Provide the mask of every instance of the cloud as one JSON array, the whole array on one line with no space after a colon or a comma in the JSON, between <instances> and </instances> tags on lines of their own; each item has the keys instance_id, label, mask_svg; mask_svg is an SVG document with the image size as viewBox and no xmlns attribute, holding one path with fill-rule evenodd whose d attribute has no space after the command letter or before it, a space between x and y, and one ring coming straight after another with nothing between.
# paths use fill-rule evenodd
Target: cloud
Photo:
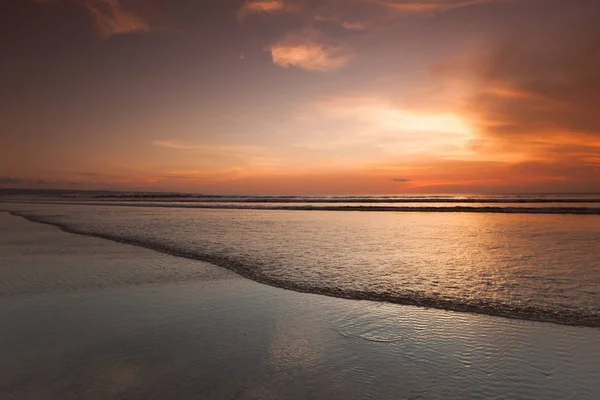
<instances>
[{"instance_id":1,"label":"cloud","mask_svg":"<svg viewBox=\"0 0 600 400\"><path fill-rule=\"evenodd\" d=\"M19 178L10 177L6 176L2 176L4 177L0 177L0 185L9 185L22 184L27 182L27 180Z\"/></svg>"},{"instance_id":2,"label":"cloud","mask_svg":"<svg viewBox=\"0 0 600 400\"><path fill-rule=\"evenodd\" d=\"M49 182L55 184L59 184L63 186L81 186L90 187L108 185L118 185L127 184L136 186L141 184L152 183L156 181L153 177L139 171L131 171L128 173L120 174L89 172L65 172L60 182Z\"/></svg>"},{"instance_id":3,"label":"cloud","mask_svg":"<svg viewBox=\"0 0 600 400\"><path fill-rule=\"evenodd\" d=\"M242 146L212 145L206 145L190 143L173 140L153 140L152 145L159 147L175 150L179 150L200 153L212 153L222 155L227 154L231 155L236 154L248 154L260 152L264 149L259 146Z\"/></svg>"},{"instance_id":4,"label":"cloud","mask_svg":"<svg viewBox=\"0 0 600 400\"><path fill-rule=\"evenodd\" d=\"M176 141L166 140L152 140L152 145L165 148L177 150L196 150L205 149L205 146L201 146L188 144Z\"/></svg>"},{"instance_id":5,"label":"cloud","mask_svg":"<svg viewBox=\"0 0 600 400\"><path fill-rule=\"evenodd\" d=\"M411 182L411 180L410 179L400 178L393 178L392 180L396 182L404 183Z\"/></svg>"},{"instance_id":6,"label":"cloud","mask_svg":"<svg viewBox=\"0 0 600 400\"><path fill-rule=\"evenodd\" d=\"M345 21L341 24L345 29L352 30L364 30L367 28L366 27L365 23L361 22L353 21Z\"/></svg>"},{"instance_id":7,"label":"cloud","mask_svg":"<svg viewBox=\"0 0 600 400\"><path fill-rule=\"evenodd\" d=\"M318 1L308 0L248 0L241 7L239 11L240 16L244 18L254 14L267 14L271 15L286 12L291 12L305 15L310 19L321 22L326 21L334 23L351 30L362 30L377 23L388 22L411 16L429 16L449 11L454 9L490 3L507 3L515 0L322 0Z\"/></svg>"},{"instance_id":8,"label":"cloud","mask_svg":"<svg viewBox=\"0 0 600 400\"><path fill-rule=\"evenodd\" d=\"M348 48L323 43L320 32L313 29L309 29L298 33L289 34L281 40L268 47L274 64L284 68L295 67L309 71L327 72L339 69L345 66L353 57L353 53Z\"/></svg>"},{"instance_id":9,"label":"cloud","mask_svg":"<svg viewBox=\"0 0 600 400\"><path fill-rule=\"evenodd\" d=\"M449 11L453 9L477 5L491 3L507 2L507 0L412 0L364 0L364 2L379 5L391 11L401 14L431 14Z\"/></svg>"},{"instance_id":10,"label":"cloud","mask_svg":"<svg viewBox=\"0 0 600 400\"><path fill-rule=\"evenodd\" d=\"M124 8L120 0L86 0L82 3L88 10L95 23L96 30L101 37L106 38L116 35L139 33L146 33L150 31L150 26L142 17L133 10Z\"/></svg>"},{"instance_id":11,"label":"cloud","mask_svg":"<svg viewBox=\"0 0 600 400\"><path fill-rule=\"evenodd\" d=\"M325 159L331 164L336 163L340 166L363 165L375 162L391 162L398 159L409 165L426 158L449 159L469 159L474 156L468 145L473 137L470 125L458 115L452 113L413 109L401 107L388 99L377 95L365 96L349 94L345 96L329 97L303 105L298 111L295 120L290 121L288 131L293 137L293 146L306 154ZM411 171L393 171L390 176L399 176L410 175Z\"/></svg>"},{"instance_id":12,"label":"cloud","mask_svg":"<svg viewBox=\"0 0 600 400\"><path fill-rule=\"evenodd\" d=\"M260 13L267 14L272 14L277 12L281 12L286 10L286 3L282 0L249 0L242 4L238 14L242 18L248 17L248 15Z\"/></svg>"},{"instance_id":13,"label":"cloud","mask_svg":"<svg viewBox=\"0 0 600 400\"><path fill-rule=\"evenodd\" d=\"M94 23L94 28L99 36L106 39L116 35L148 33L152 30L149 18L142 16L138 10L140 5L139 1L131 0L75 0L75 3L86 8ZM52 4L67 1L65 0L32 0L37 4Z\"/></svg>"},{"instance_id":14,"label":"cloud","mask_svg":"<svg viewBox=\"0 0 600 400\"><path fill-rule=\"evenodd\" d=\"M365 31L374 29L378 26L385 25L414 16L430 16L458 8L488 3L500 3L509 2L514 0L348 0L247 0L239 10L239 15L243 18L258 14L274 15L283 13L294 14L294 19L309 27L330 24L349 31ZM353 52L343 45L333 45L325 41L322 34L307 34L307 29L316 32L316 28L307 28L304 32L289 34L269 47L274 63L284 68L295 67L310 71L329 71L343 68L353 57ZM331 32L324 27L324 31Z\"/></svg>"},{"instance_id":15,"label":"cloud","mask_svg":"<svg viewBox=\"0 0 600 400\"><path fill-rule=\"evenodd\" d=\"M78 178L85 178L83 179L93 178L91 179L100 178L114 180L122 179L124 177L120 175L108 174L104 173L84 172L74 172L76 173L72 173L72 175Z\"/></svg>"},{"instance_id":16,"label":"cloud","mask_svg":"<svg viewBox=\"0 0 600 400\"><path fill-rule=\"evenodd\" d=\"M28 179L18 178L6 176L2 176L0 179L0 185L46 185L52 183L48 181L41 179L31 179L33 180Z\"/></svg>"},{"instance_id":17,"label":"cloud","mask_svg":"<svg viewBox=\"0 0 600 400\"><path fill-rule=\"evenodd\" d=\"M600 4L595 1L581 1L578 8L559 7L560 2L554 2L554 19L544 17L552 23L541 21L529 21L530 27L517 27L514 34L494 43L477 64L474 75L478 77L477 90L467 103L466 110L476 124L484 144L496 150L529 153L532 157L561 158L571 157L581 160L595 160L600 151L600 114L597 109L600 102L600 27L596 24L600 17Z\"/></svg>"},{"instance_id":18,"label":"cloud","mask_svg":"<svg viewBox=\"0 0 600 400\"><path fill-rule=\"evenodd\" d=\"M157 177L157 178L171 180L197 181L207 183L234 180L244 175L244 169L237 167L230 168L216 169L215 168L203 170L189 169L191 170L174 170L168 171L163 175Z\"/></svg>"},{"instance_id":19,"label":"cloud","mask_svg":"<svg viewBox=\"0 0 600 400\"><path fill-rule=\"evenodd\" d=\"M267 148L261 146L245 145L232 145L212 143L210 144L201 144L191 143L174 140L154 140L151 145L188 154L195 158L194 164L209 167L232 165L239 167L242 166L265 166L274 165L279 163L279 159L273 156Z\"/></svg>"}]
</instances>

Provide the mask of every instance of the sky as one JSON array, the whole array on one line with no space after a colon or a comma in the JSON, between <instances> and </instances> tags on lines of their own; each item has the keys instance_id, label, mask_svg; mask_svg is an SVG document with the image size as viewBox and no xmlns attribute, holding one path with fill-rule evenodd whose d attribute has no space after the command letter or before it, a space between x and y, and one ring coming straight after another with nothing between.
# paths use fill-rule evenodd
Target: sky
<instances>
[{"instance_id":1,"label":"sky","mask_svg":"<svg viewBox=\"0 0 600 400\"><path fill-rule=\"evenodd\" d=\"M600 192L600 24L599 0L75 0L5 0L0 3L0 187L177 191L213 194L352 194L558 192Z\"/></svg>"}]
</instances>

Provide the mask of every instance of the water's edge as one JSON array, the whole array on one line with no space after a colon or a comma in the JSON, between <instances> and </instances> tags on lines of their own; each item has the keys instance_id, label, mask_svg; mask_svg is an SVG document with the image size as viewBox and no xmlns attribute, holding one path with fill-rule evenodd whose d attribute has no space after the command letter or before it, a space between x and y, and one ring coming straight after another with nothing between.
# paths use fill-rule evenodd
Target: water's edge
<instances>
[{"instance_id":1,"label":"water's edge","mask_svg":"<svg viewBox=\"0 0 600 400\"><path fill-rule=\"evenodd\" d=\"M531 307L520 307L488 302L466 303L413 294L409 295L390 292L382 293L353 290L343 290L335 288L319 288L282 279L275 279L258 273L243 263L232 258L205 254L188 252L144 241L122 236L87 231L62 223L45 219L40 216L31 215L21 211L0 210L35 223L40 223L56 227L67 233L99 238L116 242L145 248L173 256L207 262L232 271L250 280L276 287L303 293L309 293L354 300L362 300L375 301L477 314L482 314L513 319L527 320L573 326L600 327L600 316L581 313L573 311L569 312L542 310Z\"/></svg>"}]
</instances>

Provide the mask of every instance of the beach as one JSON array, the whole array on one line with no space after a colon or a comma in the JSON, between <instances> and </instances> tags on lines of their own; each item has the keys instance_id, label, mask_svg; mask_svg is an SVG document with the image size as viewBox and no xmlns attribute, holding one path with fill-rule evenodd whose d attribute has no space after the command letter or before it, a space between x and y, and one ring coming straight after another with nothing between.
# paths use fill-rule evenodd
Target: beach
<instances>
[{"instance_id":1,"label":"beach","mask_svg":"<svg viewBox=\"0 0 600 400\"><path fill-rule=\"evenodd\" d=\"M349 300L283 290L249 280L219 267L134 246L63 232L55 227L35 223L0 212L2 259L0 295L1 344L0 397L11 399L43 399L118 398L137 399L192 398L235 399L326 398L520 399L525 398L564 399L592 399L600 397L600 331L595 328L568 326L369 301Z\"/></svg>"},{"instance_id":2,"label":"beach","mask_svg":"<svg viewBox=\"0 0 600 400\"><path fill-rule=\"evenodd\" d=\"M277 400L282 399L353 400L600 400L600 112L600 0L0 0L3 36L0 174L0 400Z\"/></svg>"}]
</instances>

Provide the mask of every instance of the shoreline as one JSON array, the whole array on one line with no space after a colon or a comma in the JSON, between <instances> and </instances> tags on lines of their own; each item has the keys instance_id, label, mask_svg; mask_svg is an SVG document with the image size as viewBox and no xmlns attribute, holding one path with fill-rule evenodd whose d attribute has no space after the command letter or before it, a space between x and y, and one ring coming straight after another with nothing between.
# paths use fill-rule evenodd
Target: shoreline
<instances>
[{"instance_id":1,"label":"shoreline","mask_svg":"<svg viewBox=\"0 0 600 400\"><path fill-rule=\"evenodd\" d=\"M221 257L216 257L185 252L163 246L159 247L143 241L111 235L79 230L62 223L45 220L40 216L25 215L26 211L5 211L11 215L23 218L29 221L56 227L65 232L84 236L93 237L143 248L172 256L209 263L234 272L247 279L275 287L302 293L308 293L352 300L363 300L383 302L402 305L453 311L457 312L539 322L571 326L579 326L595 328L600 327L600 316L591 316L574 313L570 314L544 313L537 309L528 307L520 308L511 307L500 308L498 304L466 304L453 301L443 301L433 298L410 296L399 296L393 293L388 294L360 291L344 291L333 288L321 288L309 287L289 281L274 279L259 274L238 261Z\"/></svg>"},{"instance_id":2,"label":"shoreline","mask_svg":"<svg viewBox=\"0 0 600 400\"><path fill-rule=\"evenodd\" d=\"M597 329L548 324L369 301L356 301L289 291L257 283L224 271L224 275L203 274L190 282L154 281L153 272L170 266L218 272L221 268L144 249L63 232L55 228L7 215L19 230L19 237L6 232L1 236L5 257L0 263L3 268L13 265L23 273L34 269L38 280L46 285L56 267L83 285L80 291L61 290L70 278L64 275L53 292L34 292L0 297L1 336L0 393L9 398L126 398L130 399L197 398L225 399L390 398L462 399L467 398L596 398L600 393L600 371L596 365L600 352L600 333ZM138 276L149 280L141 285L108 286L97 290L80 280L96 281L100 276L78 275L76 271L87 267L106 268L119 278L124 268L137 269ZM40 236L52 243L39 243Z\"/></svg>"}]
</instances>

